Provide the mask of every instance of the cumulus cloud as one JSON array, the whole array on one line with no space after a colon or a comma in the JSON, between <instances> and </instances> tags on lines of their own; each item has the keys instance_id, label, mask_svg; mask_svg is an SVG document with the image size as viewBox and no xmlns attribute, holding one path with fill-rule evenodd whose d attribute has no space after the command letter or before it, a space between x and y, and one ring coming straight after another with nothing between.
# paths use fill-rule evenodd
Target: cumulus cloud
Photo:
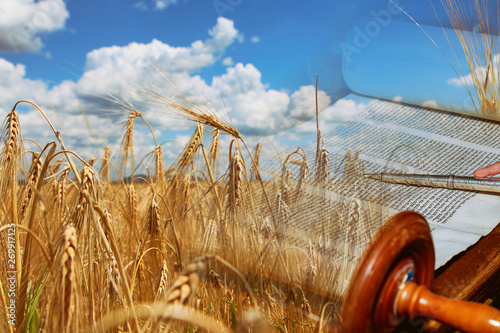
<instances>
[{"instance_id":1,"label":"cumulus cloud","mask_svg":"<svg viewBox=\"0 0 500 333\"><path fill-rule=\"evenodd\" d=\"M208 39L196 41L187 47L174 47L157 40L147 44L134 43L121 47L114 46L101 48L88 53L83 74L77 81L67 80L51 87L41 80L32 80L26 77L26 67L22 64L16 64L0 58L0 116L4 118L18 100L29 100L37 103L47 112L57 129L64 133L66 143L69 147L74 146L81 148L109 144L118 146L129 110L124 110L103 98L108 93L114 96L125 104L129 101L133 101L133 92L145 77L145 73L152 70L153 64L162 70L161 76L163 85L169 85L166 75L179 82L183 82L183 87L189 88L202 87L211 99L219 95L198 76L191 73L214 64L224 52L228 46L241 38L232 21L220 17L215 25L208 33ZM38 142L43 143L54 140L54 136L43 119L37 115L37 111L22 105L21 125L24 133ZM166 117L155 117L148 119L148 109L140 110L153 125L168 126L180 130L187 127L187 123ZM147 133L135 139L135 144L143 153L153 149L151 136ZM138 119L136 127L140 133L149 130ZM89 140L89 130L86 123L96 137ZM53 106L57 113L49 112ZM85 111L86 115L82 115L81 109Z\"/></svg>"},{"instance_id":2,"label":"cumulus cloud","mask_svg":"<svg viewBox=\"0 0 500 333\"><path fill-rule=\"evenodd\" d=\"M99 48L88 53L83 74L77 81L68 80L49 87L43 81L27 79L24 65L11 63L0 58L0 116L4 116L18 99L29 99L46 108L54 107L57 113L48 116L55 121L55 127L63 133L68 146L89 147L102 147L105 143L118 149L120 140L128 114L115 105L101 97L109 92L125 105L130 101L155 128L165 128L182 140L192 132L191 123L168 117L166 109L150 103L140 91L152 89L167 97L191 98L201 105L218 110L244 135L250 140L284 131L310 119L315 116L316 96L315 87L311 85L303 86L292 92L272 89L263 80L261 72L252 64L233 63L229 56L223 60L227 67L224 73L213 78L211 82L204 81L196 72L212 65L222 57L228 46L240 39L240 34L231 20L220 17L214 27L208 31L208 39L196 41L186 47L175 47L157 40L145 44L135 43L120 47L114 46ZM351 101L338 102L330 108L331 98L324 92L318 91L320 110L328 109L319 116L325 127L357 114L361 106ZM54 140L53 135L40 117L35 116L36 111L32 110L22 116L21 125L24 133L42 143ZM138 118L135 127L140 134L134 137L136 150L146 153L155 149L148 129ZM165 157L173 157L179 148L178 144L169 143L164 146ZM289 137L299 138L304 128L289 131ZM94 137L89 140L88 124ZM85 109L85 116L80 112Z\"/></svg>"},{"instance_id":3,"label":"cumulus cloud","mask_svg":"<svg viewBox=\"0 0 500 333\"><path fill-rule=\"evenodd\" d=\"M222 64L226 66L232 66L234 63L233 59L231 57L227 57L222 60Z\"/></svg>"},{"instance_id":4,"label":"cumulus cloud","mask_svg":"<svg viewBox=\"0 0 500 333\"><path fill-rule=\"evenodd\" d=\"M133 4L133 7L137 9L144 10L152 9L155 10L163 10L167 9L170 5L177 4L179 0L152 0L147 2L145 1L139 1ZM184 0L185 3L188 0Z\"/></svg>"},{"instance_id":5,"label":"cumulus cloud","mask_svg":"<svg viewBox=\"0 0 500 333\"><path fill-rule=\"evenodd\" d=\"M465 85L469 85L473 84L473 79L471 74L467 74L469 75L462 76L458 78L452 78L447 80L447 84L456 86L461 87Z\"/></svg>"},{"instance_id":6,"label":"cumulus cloud","mask_svg":"<svg viewBox=\"0 0 500 333\"><path fill-rule=\"evenodd\" d=\"M423 107L433 108L438 109L439 107L438 103L434 100L426 100L428 101L424 101L422 104Z\"/></svg>"},{"instance_id":7,"label":"cumulus cloud","mask_svg":"<svg viewBox=\"0 0 500 333\"><path fill-rule=\"evenodd\" d=\"M110 108L111 104L100 97L107 94L116 95L129 100L133 86L139 84L143 81L148 79L145 73L154 72L156 67L161 68L163 84L167 84L165 76L179 82L187 83L186 89L203 81L193 73L203 68L213 65L223 54L226 48L239 38L239 34L232 21L223 18L219 18L216 25L209 32L209 38L203 41L199 40L194 42L189 47L178 47L172 46L155 39L149 43L131 43L123 47L115 46L105 47L94 50L87 54L84 72L77 81L65 81L49 90L43 100L54 105L72 106L77 111L81 105L90 109Z\"/></svg>"},{"instance_id":8,"label":"cumulus cloud","mask_svg":"<svg viewBox=\"0 0 500 333\"><path fill-rule=\"evenodd\" d=\"M21 64L13 64L2 58L0 58L0 108L4 108L4 110L11 108L18 100L26 99L37 100L42 99L47 90L47 85L43 82L39 80L32 80L25 78L26 70L25 66Z\"/></svg>"},{"instance_id":9,"label":"cumulus cloud","mask_svg":"<svg viewBox=\"0 0 500 333\"><path fill-rule=\"evenodd\" d=\"M260 42L260 38L258 36L255 36L251 37L250 41L253 43L258 43Z\"/></svg>"},{"instance_id":10,"label":"cumulus cloud","mask_svg":"<svg viewBox=\"0 0 500 333\"><path fill-rule=\"evenodd\" d=\"M9 0L0 2L0 11L2 14L0 17L0 52L17 52L24 51L33 52L40 51L44 45L41 39L42 34L50 33L64 28L65 22L69 16L65 3L61 0L43 0L39 1L31 0Z\"/></svg>"},{"instance_id":11,"label":"cumulus cloud","mask_svg":"<svg viewBox=\"0 0 500 333\"><path fill-rule=\"evenodd\" d=\"M315 89L312 85L304 86L292 93L270 89L267 84L262 82L262 75L258 69L251 64L238 63L233 67L228 68L226 73L214 79L211 85L213 89L218 88L225 101L225 105L230 114L234 124L241 132L250 135L268 135L297 125L315 116ZM330 105L330 97L320 91L318 96L321 111Z\"/></svg>"},{"instance_id":12,"label":"cumulus cloud","mask_svg":"<svg viewBox=\"0 0 500 333\"><path fill-rule=\"evenodd\" d=\"M338 125L344 122L356 119L366 107L366 104L362 102L357 102L354 100L346 97L337 101L332 105L330 106L319 115L319 123L320 129L324 134L332 130ZM290 132L295 134L297 136L316 133L316 121L308 121L302 125L292 129Z\"/></svg>"},{"instance_id":13,"label":"cumulus cloud","mask_svg":"<svg viewBox=\"0 0 500 333\"><path fill-rule=\"evenodd\" d=\"M291 104L287 114L293 118L293 119L306 121L310 119L315 116L316 110L316 94L315 87L311 85L307 86L302 86L299 90L294 92L291 96ZM318 91L318 104L319 110L323 110L330 105L331 101L329 96L323 91Z\"/></svg>"},{"instance_id":14,"label":"cumulus cloud","mask_svg":"<svg viewBox=\"0 0 500 333\"><path fill-rule=\"evenodd\" d=\"M482 66L476 66L474 69L474 75L470 73L466 75L463 75L457 78L451 78L447 80L447 84L456 86L460 87L464 86L474 87L474 78L480 79L478 81L483 81L487 76L486 67ZM500 64L500 54L495 54L492 58L493 60L489 70L489 77L493 77L496 75L495 70Z\"/></svg>"},{"instance_id":15,"label":"cumulus cloud","mask_svg":"<svg viewBox=\"0 0 500 333\"><path fill-rule=\"evenodd\" d=\"M178 3L177 2L177 0L159 0L155 1L155 8L159 10L161 10L166 9L169 5Z\"/></svg>"},{"instance_id":16,"label":"cumulus cloud","mask_svg":"<svg viewBox=\"0 0 500 333\"><path fill-rule=\"evenodd\" d=\"M140 2L136 2L133 6L134 8L142 10L147 10L148 8L148 7L145 1L138 1Z\"/></svg>"},{"instance_id":17,"label":"cumulus cloud","mask_svg":"<svg viewBox=\"0 0 500 333\"><path fill-rule=\"evenodd\" d=\"M366 108L366 104L362 102L359 103L349 98L338 100L335 104L331 106L321 114L320 119L323 120L329 124L337 124L354 119Z\"/></svg>"},{"instance_id":18,"label":"cumulus cloud","mask_svg":"<svg viewBox=\"0 0 500 333\"><path fill-rule=\"evenodd\" d=\"M131 43L124 47L115 46L99 48L87 54L85 71L89 72L101 68L105 68L108 70L124 69L131 70L135 68L147 67L152 61L168 73L184 71L192 72L213 64L219 55L232 43L240 37L233 21L220 17L217 23L209 32L210 37L204 41L199 40L194 42L188 47L174 47L155 39L151 42L147 44L139 43Z\"/></svg>"}]
</instances>

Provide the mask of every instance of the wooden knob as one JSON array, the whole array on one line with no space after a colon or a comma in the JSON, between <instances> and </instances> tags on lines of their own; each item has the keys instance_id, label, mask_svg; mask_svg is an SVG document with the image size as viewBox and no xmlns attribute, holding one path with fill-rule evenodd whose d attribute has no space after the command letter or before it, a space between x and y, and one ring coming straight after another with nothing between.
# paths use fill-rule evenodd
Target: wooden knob
<instances>
[{"instance_id":1,"label":"wooden knob","mask_svg":"<svg viewBox=\"0 0 500 333\"><path fill-rule=\"evenodd\" d=\"M397 311L399 316L408 316L411 318L420 317L431 318L447 324L465 332L470 332L487 333L500 332L500 311L492 307L476 303L452 300L438 296L430 292L426 286L422 285L418 285L414 282L410 281L405 285L403 290L400 292L396 302Z\"/></svg>"},{"instance_id":2,"label":"wooden knob","mask_svg":"<svg viewBox=\"0 0 500 333\"><path fill-rule=\"evenodd\" d=\"M338 331L344 333L391 332L401 322L396 312L395 303L401 283L409 270L413 271L413 279L422 285L430 286L434 271L434 251L430 229L423 216L414 212L402 212L392 217L380 228L370 244L361 257L354 272L340 310Z\"/></svg>"}]
</instances>

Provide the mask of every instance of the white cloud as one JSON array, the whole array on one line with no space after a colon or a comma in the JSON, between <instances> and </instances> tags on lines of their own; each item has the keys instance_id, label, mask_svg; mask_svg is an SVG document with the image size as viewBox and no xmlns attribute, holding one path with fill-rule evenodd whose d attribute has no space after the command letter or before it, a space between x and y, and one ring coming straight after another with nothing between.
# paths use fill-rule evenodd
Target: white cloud
<instances>
[{"instance_id":1,"label":"white cloud","mask_svg":"<svg viewBox=\"0 0 500 333\"><path fill-rule=\"evenodd\" d=\"M18 99L29 99L39 104L47 111L52 105L58 114L48 113L56 128L63 133L68 148L77 147L79 151L85 147L92 148L96 145L100 147L105 143L118 147L128 113L95 111L120 108L99 97L109 92L124 101L133 102L154 128L166 128L176 130L179 139L183 139L192 132L192 123L166 116L167 110L145 103L145 98L138 95L136 90L146 87L170 96L180 96L178 88L203 105L211 105L222 113L229 112L231 121L250 142L258 136L268 136L308 120L315 116L315 89L313 85L303 86L292 92L271 89L263 81L262 74L254 65L238 63L233 65L230 56L223 60L227 67L225 73L208 82L193 73L212 65L221 58L228 46L241 38L232 21L221 17L209 32L209 37L203 41L199 40L186 47L177 47L155 40L147 44L135 43L120 47L116 46L105 47L88 52L83 75L76 81L67 80L51 87L39 80L31 80L25 77L25 67L21 64L14 64L0 58L0 115L4 116ZM34 116L36 112L30 111L20 120L23 133L43 144L54 139L45 122ZM326 111L319 116L325 128L337 121L348 118L359 111L359 105L346 101L335 104L331 109L332 115ZM143 154L153 150L152 138L148 130L138 118L136 124L137 132L144 135L134 135L135 149ZM318 91L320 110L326 109L332 102L326 93ZM166 143L165 156L172 157L178 149L178 144ZM88 141L87 121L96 137ZM300 130L292 130L295 138L300 139ZM86 111L86 117L81 114L80 107ZM161 71L151 67L155 63ZM179 86L173 85L169 78Z\"/></svg>"},{"instance_id":2,"label":"white cloud","mask_svg":"<svg viewBox=\"0 0 500 333\"><path fill-rule=\"evenodd\" d=\"M352 120L359 116L360 113L366 108L366 104L362 102L357 102L347 97L338 101L319 114L319 122L320 130L324 133L328 132L334 129L334 127L344 122ZM316 134L316 121L309 121L298 127L293 129L293 132L297 135Z\"/></svg>"},{"instance_id":3,"label":"white cloud","mask_svg":"<svg viewBox=\"0 0 500 333\"><path fill-rule=\"evenodd\" d=\"M152 0L147 2L143 0L142 0L135 3L134 3L133 7L140 10L147 10L151 8L151 9L156 10L163 10L167 9L170 5L178 4L178 0ZM185 3L188 0L184 0Z\"/></svg>"},{"instance_id":4,"label":"white cloud","mask_svg":"<svg viewBox=\"0 0 500 333\"><path fill-rule=\"evenodd\" d=\"M351 99L346 98L339 100L320 115L320 119L325 121L329 124L338 124L347 121L355 119L367 106L363 103L358 103Z\"/></svg>"},{"instance_id":5,"label":"white cloud","mask_svg":"<svg viewBox=\"0 0 500 333\"><path fill-rule=\"evenodd\" d=\"M147 10L148 8L148 7L145 1L140 1L136 3L133 6L134 8L142 10Z\"/></svg>"},{"instance_id":6,"label":"white cloud","mask_svg":"<svg viewBox=\"0 0 500 333\"><path fill-rule=\"evenodd\" d=\"M37 100L42 99L47 89L47 87L45 83L39 80L32 80L25 78L25 66L21 64L13 64L2 58L0 58L0 108L10 109L18 100L27 99Z\"/></svg>"},{"instance_id":7,"label":"white cloud","mask_svg":"<svg viewBox=\"0 0 500 333\"><path fill-rule=\"evenodd\" d=\"M44 0L40 1L30 0L8 0L0 2L0 33L0 51L7 52L15 52L24 51L35 52L41 50L43 45L40 35L53 32L64 28L65 22L69 16L65 3L61 0Z\"/></svg>"},{"instance_id":8,"label":"white cloud","mask_svg":"<svg viewBox=\"0 0 500 333\"><path fill-rule=\"evenodd\" d=\"M286 111L290 102L290 98L287 93L270 89L261 81L261 73L251 64L244 65L240 63L227 69L227 73L213 80L212 87L218 87L228 109L235 126L245 132L274 130L280 125L273 116Z\"/></svg>"},{"instance_id":9,"label":"white cloud","mask_svg":"<svg viewBox=\"0 0 500 333\"><path fill-rule=\"evenodd\" d=\"M148 44L136 43L135 42L123 47L116 46L106 47L94 50L87 54L86 68L86 74L102 70L119 72L128 75L132 72L137 72L150 66L153 62L168 73L181 72L194 72L199 70L204 67L214 64L220 54L231 44L237 39L239 35L232 21L222 18L218 18L217 24L209 32L210 38L204 41L199 40L194 42L188 47L174 47L155 39Z\"/></svg>"},{"instance_id":10,"label":"white cloud","mask_svg":"<svg viewBox=\"0 0 500 333\"><path fill-rule=\"evenodd\" d=\"M176 4L177 2L177 0L158 0L156 1L155 2L155 9L159 10L163 10L167 8L168 6L172 4Z\"/></svg>"},{"instance_id":11,"label":"white cloud","mask_svg":"<svg viewBox=\"0 0 500 333\"><path fill-rule=\"evenodd\" d=\"M316 91L314 86L311 85L307 86L303 86L297 91L293 93L291 97L292 99L290 108L289 115L296 119L308 120L315 116L316 112ZM326 93L322 91L318 91L318 107L321 112L323 110L330 106L331 101L329 97Z\"/></svg>"},{"instance_id":12,"label":"white cloud","mask_svg":"<svg viewBox=\"0 0 500 333\"><path fill-rule=\"evenodd\" d=\"M469 75L458 77L460 78L452 78L447 80L447 84L456 86L461 87L465 85L469 85L474 83L473 82L472 75L469 74Z\"/></svg>"},{"instance_id":13,"label":"white cloud","mask_svg":"<svg viewBox=\"0 0 500 333\"><path fill-rule=\"evenodd\" d=\"M346 121L355 119L366 107L368 103L353 100L348 96L343 99L337 101L336 103L319 114L319 127L328 148L328 142L335 137L328 133L339 125ZM315 118L304 123L269 137L269 141L273 142L273 146L279 147L280 152L287 154L297 147L301 147L310 152L315 150L315 146L317 129ZM270 152L268 147L269 154L266 159L276 158L277 151L273 149ZM313 154L308 158L314 158Z\"/></svg>"},{"instance_id":14,"label":"white cloud","mask_svg":"<svg viewBox=\"0 0 500 333\"><path fill-rule=\"evenodd\" d=\"M424 107L433 108L438 109L439 108L438 103L434 100L426 100L428 101L424 101L421 105Z\"/></svg>"},{"instance_id":15,"label":"white cloud","mask_svg":"<svg viewBox=\"0 0 500 333\"><path fill-rule=\"evenodd\" d=\"M4 117L18 100L29 100L38 104L48 113L56 128L63 133L68 148L77 146L81 149L111 140L119 146L119 140L123 132L123 126L128 114L122 110L121 113L97 111L94 109L120 109L101 97L108 93L114 94L125 101L132 100L134 96L132 92L151 69L152 64L156 64L165 74L182 83L183 87L189 88L202 87L202 91L210 93L210 99L219 95L198 76L191 73L214 64L230 44L239 39L239 35L232 21L220 17L215 25L209 32L209 38L203 41L196 41L187 47L174 47L157 40L147 44L134 43L121 47L116 46L101 48L88 53L84 72L77 81L67 80L51 87L40 80L33 80L26 78L26 67L21 64L14 64L0 57L0 116ZM22 111L21 126L24 134L42 144L55 139L45 122L35 115L37 111ZM148 109L140 110L155 127L160 125L174 127L178 130L188 128L187 122L167 117L148 117ZM141 120L136 120L137 130L146 133L135 138L135 144L142 153L150 151L152 140L147 128L143 126ZM89 137L86 121L98 137L93 140L81 140ZM163 76L162 85L170 85ZM49 112L52 105L58 114ZM81 114L80 107L86 112L86 118ZM25 106L18 110L26 110Z\"/></svg>"},{"instance_id":16,"label":"white cloud","mask_svg":"<svg viewBox=\"0 0 500 333\"><path fill-rule=\"evenodd\" d=\"M257 36L253 36L250 41L253 43L258 43L260 42L260 38Z\"/></svg>"},{"instance_id":17,"label":"white cloud","mask_svg":"<svg viewBox=\"0 0 500 333\"><path fill-rule=\"evenodd\" d=\"M474 81L473 76L470 72L469 74L461 76L457 78L451 78L447 80L447 84L456 86L461 87L465 86L474 87ZM492 65L489 70L489 78L497 76L496 70L500 64L500 54L493 55ZM474 69L474 75L479 81L484 82L486 79L486 67L482 66L476 66Z\"/></svg>"},{"instance_id":18,"label":"white cloud","mask_svg":"<svg viewBox=\"0 0 500 333\"><path fill-rule=\"evenodd\" d=\"M395 96L393 99L393 101L397 102L401 102L403 100L402 96Z\"/></svg>"},{"instance_id":19,"label":"white cloud","mask_svg":"<svg viewBox=\"0 0 500 333\"><path fill-rule=\"evenodd\" d=\"M222 64L226 66L232 66L234 63L233 59L231 57L227 57L222 60Z\"/></svg>"}]
</instances>

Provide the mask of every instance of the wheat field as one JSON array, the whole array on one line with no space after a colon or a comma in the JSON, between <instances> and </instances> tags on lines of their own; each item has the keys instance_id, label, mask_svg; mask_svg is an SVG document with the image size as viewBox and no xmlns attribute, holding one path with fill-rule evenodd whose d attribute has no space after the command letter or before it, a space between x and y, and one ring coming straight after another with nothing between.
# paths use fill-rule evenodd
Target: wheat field
<instances>
[{"instance_id":1,"label":"wheat field","mask_svg":"<svg viewBox=\"0 0 500 333\"><path fill-rule=\"evenodd\" d=\"M279 170L274 176L263 176L260 171L261 142L250 150L237 129L217 115L198 108L175 104L175 109L197 125L192 136L172 165L166 168L161 145L155 146L147 175L124 174L127 165L134 166L133 138L135 121L147 121L137 109L128 114L120 152L111 152L108 146L94 153L94 158L84 161L77 150L64 145L64 133L57 132L41 108L30 102L20 102L37 108L46 118L54 131L56 142L38 143L39 151L25 150L16 105L4 120L0 166L0 223L2 254L0 268L2 287L0 327L4 332L176 332L180 331L297 332L334 331L342 299L357 258L372 235L358 232L377 229L373 224L378 220L359 199L343 198L335 209L323 209L320 200L310 220L327 221L332 228L298 237L296 225L301 225L302 214L311 204L312 192L320 199L326 185L332 182L342 183L342 177L331 179L329 151L318 144L316 161L310 166L303 150L299 148L283 158ZM231 137L229 161L221 168L220 138L223 134ZM345 169L362 175L362 168L350 151L342 161ZM109 157L115 153L121 157L118 163Z\"/></svg>"},{"instance_id":2,"label":"wheat field","mask_svg":"<svg viewBox=\"0 0 500 333\"><path fill-rule=\"evenodd\" d=\"M93 158L83 160L77 148L64 145L64 134L54 127L42 109L31 102L23 101L16 104L3 122L0 146L0 296L0 331L5 332L283 332L328 332L336 330L339 310L357 259L382 222L381 213L360 198L338 196L336 205L332 207L324 203L325 192L332 183L338 188L357 186L346 175L363 175L363 166L351 150L334 162L318 131L316 154L311 163L302 147L282 156L275 173L263 175L261 163L262 141L251 150L238 130L213 110L187 100L182 94L164 94L158 86L139 86L140 94L144 100L194 124L194 133L173 164L165 165L162 147L156 140L153 130L141 112L128 104L120 151L111 151L108 147L92 152ZM469 94L480 114L498 113L498 48L487 20L479 21L483 40L471 39L473 35L462 33L468 25L456 1L446 0L447 12L459 36L472 76ZM20 104L28 104L40 111L54 132L54 142L37 142L34 150L25 150L17 109ZM140 121L148 125L156 145L145 174L133 174L138 155L133 149L135 123ZM306 233L297 227L304 224L304 211L308 211L307 223L329 224L329 229ZM484 1L474 1L478 16L485 11ZM220 147L222 134L231 138L230 147ZM222 149L229 149L229 160L220 159ZM117 162L110 156L121 156Z\"/></svg>"}]
</instances>

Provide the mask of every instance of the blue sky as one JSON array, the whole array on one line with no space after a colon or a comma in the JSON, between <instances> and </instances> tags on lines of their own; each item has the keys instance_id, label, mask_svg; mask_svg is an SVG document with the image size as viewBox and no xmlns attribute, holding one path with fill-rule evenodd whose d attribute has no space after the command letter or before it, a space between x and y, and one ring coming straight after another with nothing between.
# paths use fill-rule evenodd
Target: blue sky
<instances>
[{"instance_id":1,"label":"blue sky","mask_svg":"<svg viewBox=\"0 0 500 333\"><path fill-rule=\"evenodd\" d=\"M193 128L191 124L168 117L160 108L138 101L137 86L146 78L161 87L168 86L150 67L154 62L181 87L197 95L201 102L211 104L223 113L227 111L234 124L251 140L268 136L299 124L314 115L314 86L316 74L320 79L320 106L324 112L322 125L329 131L337 124L356 116L369 100L358 95L400 100L410 103L444 107L463 106L467 97L464 87L450 82L458 77L440 52L408 17L387 1L373 0L348 1L182 0L84 0L3 0L0 7L0 75L0 117L4 118L17 100L28 99L41 105L72 144L93 149L108 144L118 146L127 113L95 110L112 108L109 102L97 96L110 93L125 101L134 102L152 124L161 141L172 139L186 140ZM432 35L445 53L452 52L440 29L431 26L450 26L440 2L434 1L435 9L429 1L394 0ZM23 135L44 143L54 139L48 128L32 109L25 108L21 120ZM313 137L315 129L311 124L279 135L278 140L286 147L305 144L304 140ZM358 51L346 53L346 45L356 46L356 33L379 24L379 28ZM137 150L151 151L154 147L150 139L137 137ZM174 156L178 145L169 142L164 147ZM91 145L81 138L88 137L88 128L84 124L91 128L93 139ZM147 129L138 125L137 131L146 133Z\"/></svg>"}]
</instances>

